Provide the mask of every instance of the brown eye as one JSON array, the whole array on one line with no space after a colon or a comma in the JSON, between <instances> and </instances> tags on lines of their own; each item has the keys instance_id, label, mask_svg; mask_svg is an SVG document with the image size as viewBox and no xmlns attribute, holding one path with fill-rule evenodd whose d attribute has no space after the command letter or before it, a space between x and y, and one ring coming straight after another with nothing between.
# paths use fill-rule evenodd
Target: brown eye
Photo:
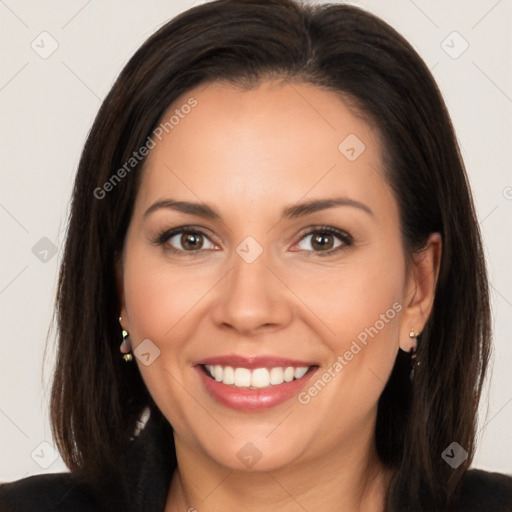
<instances>
[{"instance_id":1,"label":"brown eye","mask_svg":"<svg viewBox=\"0 0 512 512\"><path fill-rule=\"evenodd\" d=\"M159 245L163 245L165 249L173 253L198 253L210 249L215 249L216 246L211 241L207 235L197 229L190 229L178 228L161 233L156 240L155 243Z\"/></svg>"},{"instance_id":2,"label":"brown eye","mask_svg":"<svg viewBox=\"0 0 512 512\"><path fill-rule=\"evenodd\" d=\"M318 228L307 233L302 237L299 243L299 248L307 252L313 253L317 253L318 256L325 256L346 248L353 244L353 238L347 233L333 228L329 228Z\"/></svg>"},{"instance_id":3,"label":"brown eye","mask_svg":"<svg viewBox=\"0 0 512 512\"><path fill-rule=\"evenodd\" d=\"M185 249L188 250L201 249L203 245L202 237L203 235L198 233L192 232L186 232L185 234L181 235L180 242Z\"/></svg>"},{"instance_id":4,"label":"brown eye","mask_svg":"<svg viewBox=\"0 0 512 512\"><path fill-rule=\"evenodd\" d=\"M317 248L321 250L325 249L328 250L333 248L334 244L334 239L333 235L327 234L318 234L313 237L311 241L312 247Z\"/></svg>"}]
</instances>

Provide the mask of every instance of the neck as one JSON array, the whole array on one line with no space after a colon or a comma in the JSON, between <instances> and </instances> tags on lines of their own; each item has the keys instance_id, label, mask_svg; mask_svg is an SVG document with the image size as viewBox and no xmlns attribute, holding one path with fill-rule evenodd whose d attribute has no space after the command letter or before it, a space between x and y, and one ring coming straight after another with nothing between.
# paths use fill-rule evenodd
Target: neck
<instances>
[{"instance_id":1,"label":"neck","mask_svg":"<svg viewBox=\"0 0 512 512\"><path fill-rule=\"evenodd\" d=\"M367 512L383 512L386 493L391 474L380 462L375 451L372 430L366 438L348 443L317 458L287 465L276 470L247 472L234 470L216 464L205 456L189 450L175 434L176 451L178 464L170 485L165 512L223 512L227 510L243 510L247 512L268 512L278 510L285 512L301 510L329 512L339 511L352 512L363 510Z\"/></svg>"}]
</instances>

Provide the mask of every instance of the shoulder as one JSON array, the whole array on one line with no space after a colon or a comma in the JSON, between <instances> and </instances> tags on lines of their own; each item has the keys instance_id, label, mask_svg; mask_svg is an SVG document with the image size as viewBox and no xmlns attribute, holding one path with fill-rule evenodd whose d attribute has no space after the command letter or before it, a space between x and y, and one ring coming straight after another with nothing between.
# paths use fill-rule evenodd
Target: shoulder
<instances>
[{"instance_id":1,"label":"shoulder","mask_svg":"<svg viewBox=\"0 0 512 512\"><path fill-rule=\"evenodd\" d=\"M69 473L54 473L50 474L35 475L11 482L0 484L0 509L4 512L34 512L74 510L78 512L93 511L96 504L85 488Z\"/></svg>"},{"instance_id":2,"label":"shoulder","mask_svg":"<svg viewBox=\"0 0 512 512\"><path fill-rule=\"evenodd\" d=\"M489 472L477 469L472 469L466 472L462 480L460 499L460 504L458 510L472 512L512 512L512 477L505 474L493 472Z\"/></svg>"},{"instance_id":3,"label":"shoulder","mask_svg":"<svg viewBox=\"0 0 512 512\"><path fill-rule=\"evenodd\" d=\"M0 511L5 512L99 512L105 510L105 502L99 497L95 488L83 481L75 474L67 472L62 473L40 474L5 483L0 483ZM113 506L117 489L107 510L114 510Z\"/></svg>"}]
</instances>

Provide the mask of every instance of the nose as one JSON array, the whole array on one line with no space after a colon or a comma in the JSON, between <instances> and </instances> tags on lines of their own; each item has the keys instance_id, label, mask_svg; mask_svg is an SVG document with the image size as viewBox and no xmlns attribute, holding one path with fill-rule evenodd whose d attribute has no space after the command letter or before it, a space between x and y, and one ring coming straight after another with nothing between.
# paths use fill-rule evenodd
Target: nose
<instances>
[{"instance_id":1,"label":"nose","mask_svg":"<svg viewBox=\"0 0 512 512\"><path fill-rule=\"evenodd\" d=\"M280 278L277 270L270 267L265 251L256 260L250 263L235 253L233 267L219 284L217 299L213 305L212 314L213 320L218 327L225 330L232 330L243 336L249 337L263 331L274 330L279 330L286 327L291 321L293 314L293 294Z\"/></svg>"}]
</instances>

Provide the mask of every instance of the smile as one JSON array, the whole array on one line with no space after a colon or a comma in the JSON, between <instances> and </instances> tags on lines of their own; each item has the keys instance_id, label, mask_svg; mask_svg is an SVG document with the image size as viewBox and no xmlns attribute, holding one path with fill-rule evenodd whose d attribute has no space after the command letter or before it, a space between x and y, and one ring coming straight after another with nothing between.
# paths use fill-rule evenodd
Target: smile
<instances>
[{"instance_id":1,"label":"smile","mask_svg":"<svg viewBox=\"0 0 512 512\"><path fill-rule=\"evenodd\" d=\"M205 390L218 404L243 412L255 412L264 410L274 407L287 401L298 395L319 367L318 363L311 361L302 361L272 356L246 357L234 355L209 358L197 361L193 365Z\"/></svg>"}]
</instances>

